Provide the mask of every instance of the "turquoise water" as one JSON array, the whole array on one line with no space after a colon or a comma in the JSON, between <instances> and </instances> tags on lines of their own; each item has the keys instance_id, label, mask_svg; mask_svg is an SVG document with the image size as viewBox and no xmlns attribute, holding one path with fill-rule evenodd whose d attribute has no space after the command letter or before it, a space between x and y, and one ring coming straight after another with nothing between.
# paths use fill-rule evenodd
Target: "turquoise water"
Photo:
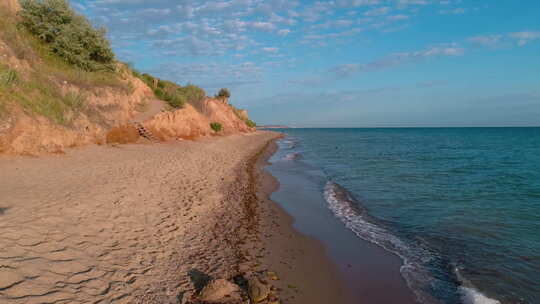
<instances>
[{"instance_id":1,"label":"turquoise water","mask_svg":"<svg viewBox=\"0 0 540 304\"><path fill-rule=\"evenodd\" d=\"M404 262L401 273L421 303L540 303L540 128L413 128L409 129L283 129L287 136L279 142L281 158L294 162L303 162L319 169L325 177L320 184L320 190L327 200L329 209L351 230L359 237L374 243L400 256Z\"/></svg>"}]
</instances>

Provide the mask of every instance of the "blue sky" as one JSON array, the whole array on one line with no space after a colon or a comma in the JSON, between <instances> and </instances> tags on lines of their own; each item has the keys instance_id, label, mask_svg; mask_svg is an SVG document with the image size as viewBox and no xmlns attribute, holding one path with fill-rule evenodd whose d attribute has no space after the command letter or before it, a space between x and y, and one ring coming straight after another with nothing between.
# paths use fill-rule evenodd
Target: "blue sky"
<instances>
[{"instance_id":1,"label":"blue sky","mask_svg":"<svg viewBox=\"0 0 540 304\"><path fill-rule=\"evenodd\" d=\"M69 0L74 7L98 25L105 26L114 48L120 60L132 63L137 69L181 84L192 83L202 86L211 96L222 86L232 90L231 103L248 110L258 124L283 124L302 127L487 126L540 126L540 0L349 0L319 1L271 0L222 0L208 1L158 0Z\"/></svg>"}]
</instances>

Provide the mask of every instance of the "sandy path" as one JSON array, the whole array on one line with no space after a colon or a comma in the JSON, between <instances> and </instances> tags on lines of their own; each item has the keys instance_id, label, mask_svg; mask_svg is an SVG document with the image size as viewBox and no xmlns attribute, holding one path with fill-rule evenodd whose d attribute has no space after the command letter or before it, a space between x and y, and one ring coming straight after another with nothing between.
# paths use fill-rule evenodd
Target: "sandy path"
<instances>
[{"instance_id":1,"label":"sandy path","mask_svg":"<svg viewBox=\"0 0 540 304\"><path fill-rule=\"evenodd\" d=\"M119 148L105 147L90 147L72 150L66 155L35 158L0 157L0 303L178 303L183 293L190 294L195 289L187 274L195 270L226 279L235 273L235 267L241 259L235 247L248 232L242 224L246 216L242 200L246 190L246 160L263 147L276 134L263 132L247 135L239 135L195 142L188 141L153 145L127 145Z\"/></svg>"}]
</instances>

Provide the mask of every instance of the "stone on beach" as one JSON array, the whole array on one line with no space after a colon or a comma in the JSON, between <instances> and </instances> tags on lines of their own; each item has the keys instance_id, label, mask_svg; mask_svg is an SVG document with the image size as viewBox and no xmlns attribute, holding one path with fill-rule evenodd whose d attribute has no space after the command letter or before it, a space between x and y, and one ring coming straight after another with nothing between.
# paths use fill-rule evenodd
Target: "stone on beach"
<instances>
[{"instance_id":1,"label":"stone on beach","mask_svg":"<svg viewBox=\"0 0 540 304\"><path fill-rule=\"evenodd\" d=\"M268 297L270 290L268 286L263 284L256 278L252 278L248 280L249 294L250 299L255 303L256 303L260 302L264 300Z\"/></svg>"},{"instance_id":2,"label":"stone on beach","mask_svg":"<svg viewBox=\"0 0 540 304\"><path fill-rule=\"evenodd\" d=\"M242 303L242 299L239 288L237 285L230 282L224 279L217 279L208 283L202 290L199 297L201 301L211 303Z\"/></svg>"},{"instance_id":3,"label":"stone on beach","mask_svg":"<svg viewBox=\"0 0 540 304\"><path fill-rule=\"evenodd\" d=\"M279 280L279 279L276 273L272 271L268 271L267 274L269 279L270 278L272 280Z\"/></svg>"}]
</instances>

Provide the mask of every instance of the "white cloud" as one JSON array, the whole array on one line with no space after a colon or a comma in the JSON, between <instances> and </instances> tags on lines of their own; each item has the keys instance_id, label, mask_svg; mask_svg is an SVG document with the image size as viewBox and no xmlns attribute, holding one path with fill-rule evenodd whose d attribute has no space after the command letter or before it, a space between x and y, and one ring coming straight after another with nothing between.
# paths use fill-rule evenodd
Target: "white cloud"
<instances>
[{"instance_id":1,"label":"white cloud","mask_svg":"<svg viewBox=\"0 0 540 304\"><path fill-rule=\"evenodd\" d=\"M387 14L391 9L388 7L379 7L381 8L377 8L369 10L364 13L365 16L379 16Z\"/></svg>"},{"instance_id":2,"label":"white cloud","mask_svg":"<svg viewBox=\"0 0 540 304\"><path fill-rule=\"evenodd\" d=\"M490 47L507 46L513 45L515 43L521 47L526 45L530 42L540 38L540 31L523 31L519 32L515 32L507 34L499 34L480 36L475 36L466 40L469 42L477 45Z\"/></svg>"},{"instance_id":3,"label":"white cloud","mask_svg":"<svg viewBox=\"0 0 540 304\"><path fill-rule=\"evenodd\" d=\"M456 8L454 9L450 9L440 10L439 13L442 14L463 14L467 11L466 10L465 8Z\"/></svg>"},{"instance_id":4,"label":"white cloud","mask_svg":"<svg viewBox=\"0 0 540 304\"><path fill-rule=\"evenodd\" d=\"M279 50L279 48L275 47L264 47L261 49L265 52L272 53L277 53Z\"/></svg>"},{"instance_id":5,"label":"white cloud","mask_svg":"<svg viewBox=\"0 0 540 304\"><path fill-rule=\"evenodd\" d=\"M287 29L282 29L278 31L277 34L281 36L286 36L291 33L291 30Z\"/></svg>"},{"instance_id":6,"label":"white cloud","mask_svg":"<svg viewBox=\"0 0 540 304\"><path fill-rule=\"evenodd\" d=\"M407 15L402 14L398 14L396 15L388 16L387 19L393 21L405 20L411 18Z\"/></svg>"},{"instance_id":7,"label":"white cloud","mask_svg":"<svg viewBox=\"0 0 540 304\"><path fill-rule=\"evenodd\" d=\"M331 68L331 69L328 70L335 75L340 78L347 77L351 76L357 72L361 69L362 65L358 64L342 64Z\"/></svg>"},{"instance_id":8,"label":"white cloud","mask_svg":"<svg viewBox=\"0 0 540 304\"><path fill-rule=\"evenodd\" d=\"M474 44L491 47L495 47L496 46L500 43L502 36L503 35L488 35L486 36L477 36L469 38L468 41Z\"/></svg>"},{"instance_id":9,"label":"white cloud","mask_svg":"<svg viewBox=\"0 0 540 304\"><path fill-rule=\"evenodd\" d=\"M540 31L521 31L523 32L518 32L510 33L508 36L513 39L516 40L519 46L523 46L530 42L539 38L540 38Z\"/></svg>"},{"instance_id":10,"label":"white cloud","mask_svg":"<svg viewBox=\"0 0 540 304\"><path fill-rule=\"evenodd\" d=\"M272 31L276 29L276 25L272 23L268 22L253 22L249 23L249 26L255 29L265 31Z\"/></svg>"}]
</instances>

